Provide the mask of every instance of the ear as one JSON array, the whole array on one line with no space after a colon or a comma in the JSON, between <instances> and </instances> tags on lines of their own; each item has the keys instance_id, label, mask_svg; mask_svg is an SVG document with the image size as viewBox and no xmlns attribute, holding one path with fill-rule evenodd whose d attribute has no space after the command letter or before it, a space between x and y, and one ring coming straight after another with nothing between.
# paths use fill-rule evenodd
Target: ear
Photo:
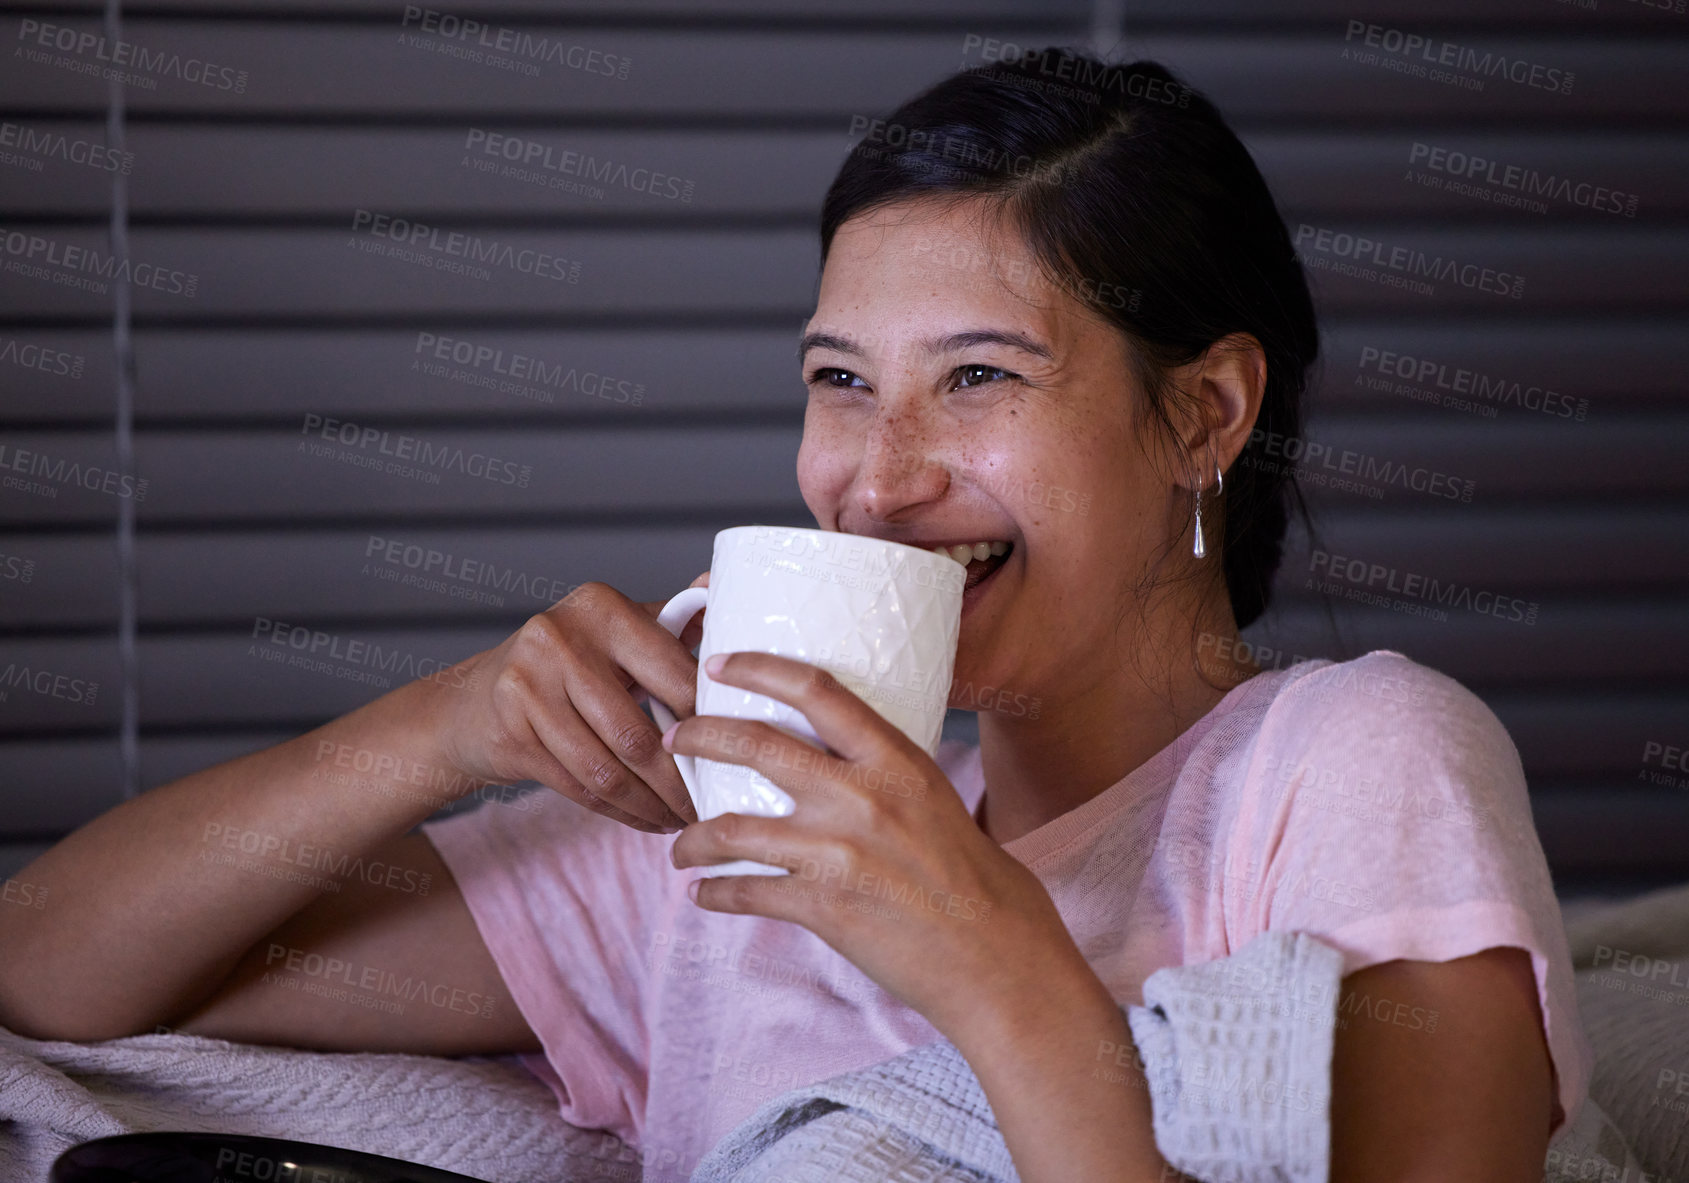
<instances>
[{"instance_id":1,"label":"ear","mask_svg":"<svg viewBox=\"0 0 1689 1183\"><path fill-rule=\"evenodd\" d=\"M1233 333L1217 341L1198 360L1178 370L1174 378L1186 397L1182 400L1185 410L1180 422L1180 470L1173 479L1182 487L1212 489L1215 483L1215 467L1227 471L1248 442L1259 413L1266 374L1266 360L1259 340L1247 333Z\"/></svg>"}]
</instances>

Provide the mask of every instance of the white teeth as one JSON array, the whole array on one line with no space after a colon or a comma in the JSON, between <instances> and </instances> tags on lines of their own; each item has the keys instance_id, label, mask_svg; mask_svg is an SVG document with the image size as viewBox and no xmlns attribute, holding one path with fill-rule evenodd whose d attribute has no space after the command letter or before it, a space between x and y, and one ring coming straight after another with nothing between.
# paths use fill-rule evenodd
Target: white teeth
<instances>
[{"instance_id":1,"label":"white teeth","mask_svg":"<svg viewBox=\"0 0 1689 1183\"><path fill-rule=\"evenodd\" d=\"M931 549L937 555L950 558L959 563L965 565L971 561L982 561L987 558L1006 554L1012 545L1006 541L993 541L970 544L960 544L949 547L936 546Z\"/></svg>"}]
</instances>

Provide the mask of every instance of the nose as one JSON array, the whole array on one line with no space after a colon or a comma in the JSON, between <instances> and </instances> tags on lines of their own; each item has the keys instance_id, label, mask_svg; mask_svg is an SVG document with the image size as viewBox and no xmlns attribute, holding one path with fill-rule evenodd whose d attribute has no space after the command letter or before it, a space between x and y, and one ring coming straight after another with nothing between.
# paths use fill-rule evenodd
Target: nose
<instances>
[{"instance_id":1,"label":"nose","mask_svg":"<svg viewBox=\"0 0 1689 1183\"><path fill-rule=\"evenodd\" d=\"M950 485L950 471L935 454L934 435L908 413L895 414L880 410L870 429L853 493L859 509L871 520L890 522L909 508L941 499Z\"/></svg>"}]
</instances>

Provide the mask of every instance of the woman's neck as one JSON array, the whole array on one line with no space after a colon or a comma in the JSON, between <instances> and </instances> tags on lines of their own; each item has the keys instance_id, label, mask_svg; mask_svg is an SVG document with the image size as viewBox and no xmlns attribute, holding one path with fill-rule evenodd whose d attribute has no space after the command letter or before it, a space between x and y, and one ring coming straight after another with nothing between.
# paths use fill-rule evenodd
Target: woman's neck
<instances>
[{"instance_id":1,"label":"woman's neck","mask_svg":"<svg viewBox=\"0 0 1689 1183\"><path fill-rule=\"evenodd\" d=\"M1193 649L1201 637L1236 639L1236 629L1227 610L1224 630L1156 630L1161 637L1178 636L1185 640L1157 646L1161 653L1140 652L1136 661L1123 654L1111 663L1094 665L1089 680L1066 679L1059 697L1045 695L1036 717L989 711L978 712L981 761L987 793L979 818L983 828L999 845L1015 840L1096 797L1161 751L1208 713L1226 696L1228 690L1259 671L1253 664L1216 660L1211 653L1235 653L1235 646L1218 643Z\"/></svg>"}]
</instances>

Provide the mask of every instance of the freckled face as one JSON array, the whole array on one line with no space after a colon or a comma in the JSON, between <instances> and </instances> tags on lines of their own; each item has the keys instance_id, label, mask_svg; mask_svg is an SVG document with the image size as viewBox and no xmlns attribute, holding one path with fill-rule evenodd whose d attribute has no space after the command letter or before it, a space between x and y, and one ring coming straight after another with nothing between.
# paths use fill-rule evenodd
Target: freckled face
<instances>
[{"instance_id":1,"label":"freckled face","mask_svg":"<svg viewBox=\"0 0 1689 1183\"><path fill-rule=\"evenodd\" d=\"M1165 545L1187 494L1160 475L1141 444L1135 408L1141 395L1122 334L1044 279L1017 232L986 217L980 202L894 205L847 221L835 235L823 273L816 312L804 331L831 339L808 349L801 361L809 394L797 474L805 501L820 527L908 542L1001 540L1014 544L1006 563L979 588L963 613L952 704L989 707L983 689L1059 700L1117 672L1122 655L1115 623L1156 550Z\"/></svg>"}]
</instances>

